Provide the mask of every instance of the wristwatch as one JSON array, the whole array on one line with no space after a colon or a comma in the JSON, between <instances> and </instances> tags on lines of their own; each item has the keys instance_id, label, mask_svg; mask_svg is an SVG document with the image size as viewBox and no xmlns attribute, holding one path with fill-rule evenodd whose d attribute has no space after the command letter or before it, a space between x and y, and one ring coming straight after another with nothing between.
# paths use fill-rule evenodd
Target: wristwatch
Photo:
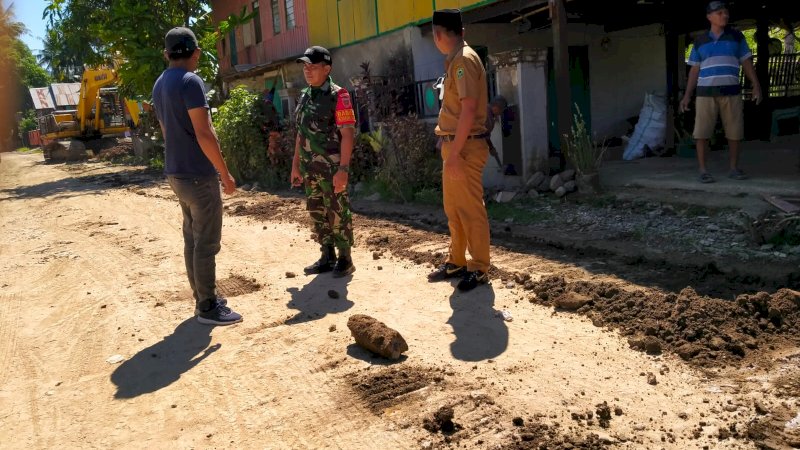
<instances>
[{"instance_id":1,"label":"wristwatch","mask_svg":"<svg viewBox=\"0 0 800 450\"><path fill-rule=\"evenodd\" d=\"M345 166L341 165L339 167L338 165L338 170L342 171L349 174L350 173L350 169L349 166Z\"/></svg>"}]
</instances>

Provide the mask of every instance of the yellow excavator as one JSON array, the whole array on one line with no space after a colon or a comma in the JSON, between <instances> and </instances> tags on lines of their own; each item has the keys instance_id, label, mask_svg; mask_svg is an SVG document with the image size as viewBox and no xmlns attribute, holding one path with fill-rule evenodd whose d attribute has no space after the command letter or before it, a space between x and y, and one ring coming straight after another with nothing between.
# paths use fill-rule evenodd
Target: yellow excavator
<instances>
[{"instance_id":1,"label":"yellow excavator","mask_svg":"<svg viewBox=\"0 0 800 450\"><path fill-rule=\"evenodd\" d=\"M85 68L82 78L77 109L56 111L39 119L40 135L44 143L43 150L45 160L49 162L54 161L82 159L86 157L86 147L91 147L93 142L110 135L121 135L139 125L139 107L137 102L122 98L117 88L118 76L114 69L105 67ZM69 140L68 146L58 141Z\"/></svg>"}]
</instances>

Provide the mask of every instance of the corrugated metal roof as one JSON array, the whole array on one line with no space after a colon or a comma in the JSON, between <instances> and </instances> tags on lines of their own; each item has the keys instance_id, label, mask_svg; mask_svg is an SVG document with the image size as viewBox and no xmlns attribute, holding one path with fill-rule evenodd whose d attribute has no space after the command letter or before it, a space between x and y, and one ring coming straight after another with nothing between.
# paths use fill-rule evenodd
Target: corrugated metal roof
<instances>
[{"instance_id":1,"label":"corrugated metal roof","mask_svg":"<svg viewBox=\"0 0 800 450\"><path fill-rule=\"evenodd\" d=\"M29 89L31 97L34 103L35 109L39 110L44 109L55 109L55 103L51 95L49 87L44 87L40 88L31 88Z\"/></svg>"},{"instance_id":2,"label":"corrugated metal roof","mask_svg":"<svg viewBox=\"0 0 800 450\"><path fill-rule=\"evenodd\" d=\"M51 85L55 98L55 102L57 106L78 106L81 83L55 83Z\"/></svg>"}]
</instances>

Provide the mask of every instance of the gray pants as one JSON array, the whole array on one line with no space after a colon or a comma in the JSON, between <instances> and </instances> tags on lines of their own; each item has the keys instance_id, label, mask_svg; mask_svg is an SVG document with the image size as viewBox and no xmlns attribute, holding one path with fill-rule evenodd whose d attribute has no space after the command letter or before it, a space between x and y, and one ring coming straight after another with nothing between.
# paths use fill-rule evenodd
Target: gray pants
<instances>
[{"instance_id":1,"label":"gray pants","mask_svg":"<svg viewBox=\"0 0 800 450\"><path fill-rule=\"evenodd\" d=\"M167 179L172 189L177 196L183 213L184 256L187 274L196 304L200 311L206 311L212 307L216 298L215 256L221 250L222 204L219 179L215 176L206 177L197 176L169 175Z\"/></svg>"}]
</instances>

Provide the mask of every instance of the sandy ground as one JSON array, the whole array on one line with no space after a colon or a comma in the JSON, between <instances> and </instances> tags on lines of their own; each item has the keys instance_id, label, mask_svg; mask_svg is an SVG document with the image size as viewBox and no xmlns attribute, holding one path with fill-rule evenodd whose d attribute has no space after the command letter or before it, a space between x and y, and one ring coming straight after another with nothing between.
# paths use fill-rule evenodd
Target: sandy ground
<instances>
[{"instance_id":1,"label":"sandy ground","mask_svg":"<svg viewBox=\"0 0 800 450\"><path fill-rule=\"evenodd\" d=\"M462 295L449 283L429 284L423 281L429 267L386 253L375 256L363 243L380 230L357 226L356 271L350 279L304 276L301 269L318 255L306 226L287 220L262 221L225 215L222 250L217 259L219 283L233 308L245 315L243 324L213 328L196 323L182 261L181 214L174 196L163 182L115 188L77 178L113 170L102 164L44 165L41 155L3 154L0 173L0 448L339 448L346 449L447 448L532 448L538 442L549 443L548 448L618 448L622 449L763 448L772 437L750 440L744 430L759 415L754 400L794 408L794 399L777 399L773 379L796 365L796 351L781 349L789 364L761 374L757 368L732 367L713 374L695 369L670 352L655 357L631 349L623 336L593 325L587 318L528 302L525 291L498 281ZM369 314L401 332L410 348L402 360L393 363L356 347L345 324L352 314ZM534 277L557 270L576 275L584 269L530 255L505 253L496 265L528 272ZM423 424L441 406L453 406L455 432L428 431ZM596 407L606 401L611 411L607 428L600 425ZM415 244L421 248L446 250L445 240ZM501 309L510 312L513 322L496 317ZM331 288L341 294L337 300L327 297ZM125 361L108 362L116 354Z\"/></svg>"}]
</instances>

